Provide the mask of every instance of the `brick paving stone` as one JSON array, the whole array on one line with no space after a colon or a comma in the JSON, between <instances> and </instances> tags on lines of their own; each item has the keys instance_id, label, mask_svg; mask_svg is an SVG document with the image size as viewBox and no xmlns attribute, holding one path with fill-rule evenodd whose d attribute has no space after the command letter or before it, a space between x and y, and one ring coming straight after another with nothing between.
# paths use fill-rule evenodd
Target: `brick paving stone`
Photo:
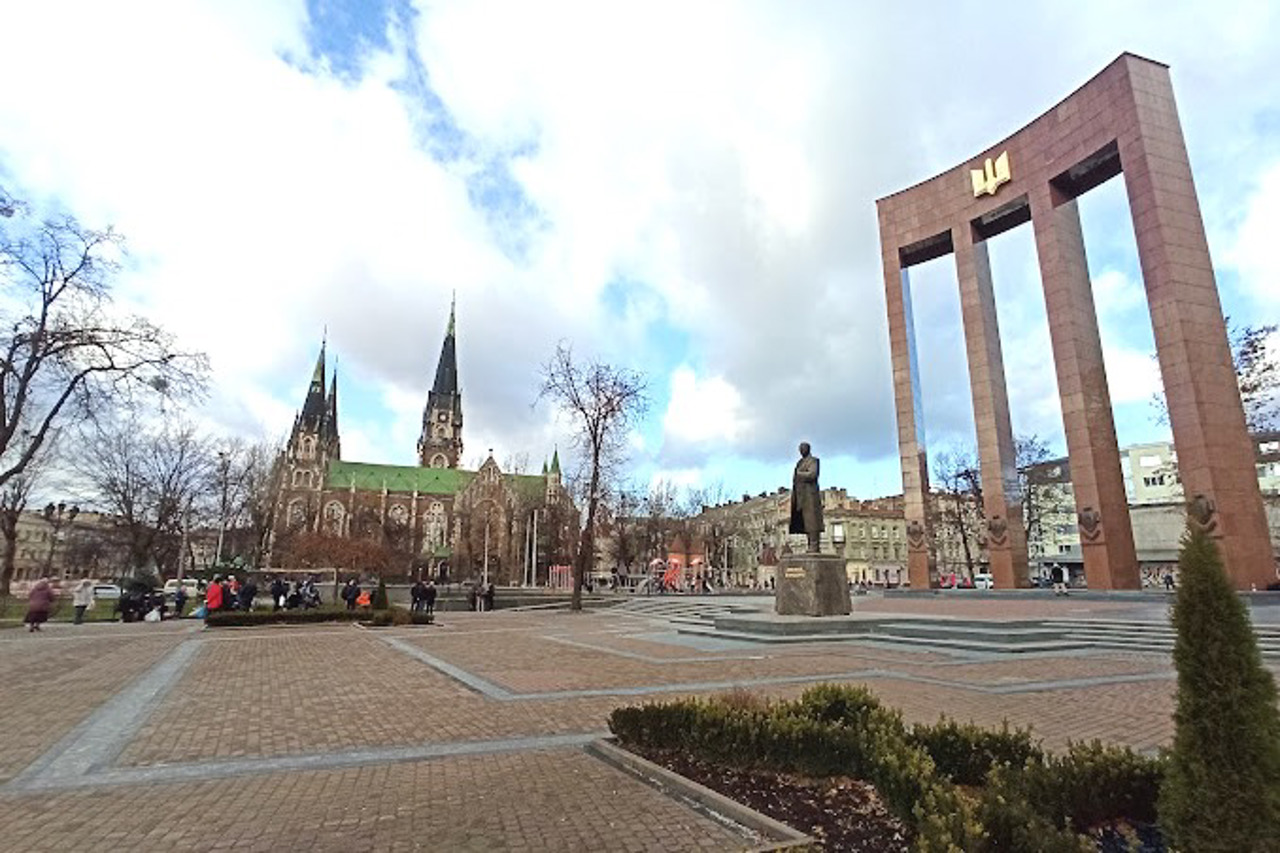
<instances>
[{"instance_id":1,"label":"brick paving stone","mask_svg":"<svg viewBox=\"0 0 1280 853\"><path fill-rule=\"evenodd\" d=\"M585 851L627 849L640 851L731 850L750 846L752 839L735 833L578 750L554 750L481 757L464 757L332 771L314 771L172 785L161 789L147 785L30 796L0 796L0 835L7 849L30 851L103 849L194 850L228 849L349 851L382 850L490 850Z\"/></svg>"},{"instance_id":2,"label":"brick paving stone","mask_svg":"<svg viewBox=\"0 0 1280 853\"><path fill-rule=\"evenodd\" d=\"M197 654L116 761L120 768L186 764L205 774L201 781L0 794L0 846L6 849L315 850L597 850L735 849L745 840L573 748L508 748L505 752L381 763L213 778L194 761L339 753L362 748L389 749L604 731L609 712L618 705L707 693L692 685L738 681L760 696L795 697L809 685L766 680L840 673L885 673L851 679L866 684L911 722L933 722L941 713L987 725L1029 725L1051 750L1094 737L1150 751L1170 743L1175 686L1169 655L1115 651L1024 656L959 656L924 649L828 643L718 647L705 652L661 623L611 614L502 613L444 615L436 628L374 632L348 626L201 632ZM153 633L102 625L92 635L0 636L0 680L7 692L0 709L0 782L13 776L190 634L162 625ZM941 601L937 614L988 619L994 607L1007 617L1124 612L1123 605L1045 601ZM488 696L385 641L390 636L508 692ZM572 691L665 688L667 692L635 696L575 695ZM859 601L859 609L900 612L903 601ZM219 832L209 832L204 813L228 815ZM1107 679L1146 676L1154 679L1108 683ZM929 603L907 600L913 610Z\"/></svg>"},{"instance_id":3,"label":"brick paving stone","mask_svg":"<svg viewBox=\"0 0 1280 853\"><path fill-rule=\"evenodd\" d=\"M173 645L173 632L160 628L148 635L133 634L118 640L104 633L118 626L94 626L82 635L71 635L69 625L65 631L47 630L38 635L22 634L15 630L0 633L0 682L4 687L4 700L0 705L0 783L8 780L56 743L109 698L159 660Z\"/></svg>"}]
</instances>

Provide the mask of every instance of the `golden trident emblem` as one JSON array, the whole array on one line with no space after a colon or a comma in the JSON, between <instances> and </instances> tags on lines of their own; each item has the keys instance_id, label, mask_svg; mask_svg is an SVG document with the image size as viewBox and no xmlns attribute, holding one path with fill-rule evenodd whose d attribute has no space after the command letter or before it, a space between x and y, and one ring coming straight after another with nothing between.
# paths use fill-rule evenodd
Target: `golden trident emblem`
<instances>
[{"instance_id":1,"label":"golden trident emblem","mask_svg":"<svg viewBox=\"0 0 1280 853\"><path fill-rule=\"evenodd\" d=\"M986 159L982 169L971 169L971 174L974 197L979 197L984 194L994 195L1000 186L1010 181L1011 177L1008 155L1007 151L1002 153L993 161L991 157Z\"/></svg>"}]
</instances>

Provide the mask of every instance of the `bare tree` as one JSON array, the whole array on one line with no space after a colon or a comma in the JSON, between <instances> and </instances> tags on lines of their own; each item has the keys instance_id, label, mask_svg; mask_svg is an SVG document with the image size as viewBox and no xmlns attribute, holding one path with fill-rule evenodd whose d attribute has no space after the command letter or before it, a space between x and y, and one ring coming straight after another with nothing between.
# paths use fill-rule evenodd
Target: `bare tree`
<instances>
[{"instance_id":1,"label":"bare tree","mask_svg":"<svg viewBox=\"0 0 1280 853\"><path fill-rule=\"evenodd\" d=\"M1274 324L1255 326L1237 326L1227 316L1226 322L1233 360L1248 429L1254 433L1276 429L1280 424L1280 361L1277 356L1280 345L1274 338L1279 328ZM1154 420L1161 424L1169 424L1167 399L1162 389L1152 395L1151 405L1155 411Z\"/></svg>"},{"instance_id":2,"label":"bare tree","mask_svg":"<svg viewBox=\"0 0 1280 853\"><path fill-rule=\"evenodd\" d=\"M573 423L575 445L581 452L580 463L583 467L587 516L574 565L574 579L571 610L581 610L581 590L595 551L594 542L596 516L604 486L623 458L627 430L647 409L646 382L637 372L596 361L575 362L570 345L561 341L552 358L543 367L542 385L539 399L549 398Z\"/></svg>"},{"instance_id":3,"label":"bare tree","mask_svg":"<svg viewBox=\"0 0 1280 853\"><path fill-rule=\"evenodd\" d=\"M0 535L3 539L3 549L0 553L0 598L9 596L14 573L17 547L18 522L26 507L32 491L45 470L49 456L48 443L44 452L32 458L22 470L8 479L0 488ZM21 453L26 449L16 445L13 453Z\"/></svg>"},{"instance_id":4,"label":"bare tree","mask_svg":"<svg viewBox=\"0 0 1280 853\"><path fill-rule=\"evenodd\" d=\"M145 387L162 394L195 395L203 389L208 363L203 355L177 351L171 336L145 318L120 316L111 311L110 284L120 267L123 239L110 228L102 231L85 228L70 216L30 223L26 208L0 192L0 206L11 223L0 226L0 283L9 298L0 312L0 465L0 487L23 472L48 441L53 430L74 414L87 415Z\"/></svg>"},{"instance_id":5,"label":"bare tree","mask_svg":"<svg viewBox=\"0 0 1280 853\"><path fill-rule=\"evenodd\" d=\"M253 567L260 566L266 547L272 508L271 498L272 468L281 442L252 441L239 437L227 437L214 442L211 451L216 458L214 490L216 506L211 507L219 530L218 556L224 562L233 559Z\"/></svg>"},{"instance_id":6,"label":"bare tree","mask_svg":"<svg viewBox=\"0 0 1280 853\"><path fill-rule=\"evenodd\" d=\"M210 442L188 422L166 423L157 427L147 427L134 416L120 420L94 419L73 462L76 471L89 488L91 501L114 515L133 570L145 570L152 564L163 574L177 568L183 529L198 501L208 498L216 481L217 461Z\"/></svg>"},{"instance_id":7,"label":"bare tree","mask_svg":"<svg viewBox=\"0 0 1280 853\"><path fill-rule=\"evenodd\" d=\"M982 491L980 473L974 453L970 449L953 448L940 451L930 469L941 490L932 496L935 503L936 529L953 532L961 546L966 568L971 578L980 559L980 545L976 531L982 516Z\"/></svg>"}]
</instances>

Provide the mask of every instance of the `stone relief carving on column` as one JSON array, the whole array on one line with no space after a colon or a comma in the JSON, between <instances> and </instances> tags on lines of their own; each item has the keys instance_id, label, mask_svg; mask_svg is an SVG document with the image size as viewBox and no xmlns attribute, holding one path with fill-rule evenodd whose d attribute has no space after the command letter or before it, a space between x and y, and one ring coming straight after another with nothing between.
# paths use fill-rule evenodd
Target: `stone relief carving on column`
<instances>
[{"instance_id":1,"label":"stone relief carving on column","mask_svg":"<svg viewBox=\"0 0 1280 853\"><path fill-rule=\"evenodd\" d=\"M1203 494L1196 494L1187 504L1187 515L1190 523L1207 533L1214 533L1217 528L1217 510L1215 502Z\"/></svg>"},{"instance_id":2,"label":"stone relief carving on column","mask_svg":"<svg viewBox=\"0 0 1280 853\"><path fill-rule=\"evenodd\" d=\"M907 526L907 537L909 549L913 551L920 551L925 549L926 545L926 535L924 525L918 520L911 520Z\"/></svg>"},{"instance_id":3,"label":"stone relief carving on column","mask_svg":"<svg viewBox=\"0 0 1280 853\"><path fill-rule=\"evenodd\" d=\"M992 516L987 523L987 528L989 536L989 545L997 547L1002 547L1008 545L1008 524L1005 518L997 514Z\"/></svg>"},{"instance_id":4,"label":"stone relief carving on column","mask_svg":"<svg viewBox=\"0 0 1280 853\"><path fill-rule=\"evenodd\" d=\"M1086 506L1078 512L1078 525L1081 535L1090 542L1096 542L1102 534L1102 518L1100 512L1090 506Z\"/></svg>"}]
</instances>

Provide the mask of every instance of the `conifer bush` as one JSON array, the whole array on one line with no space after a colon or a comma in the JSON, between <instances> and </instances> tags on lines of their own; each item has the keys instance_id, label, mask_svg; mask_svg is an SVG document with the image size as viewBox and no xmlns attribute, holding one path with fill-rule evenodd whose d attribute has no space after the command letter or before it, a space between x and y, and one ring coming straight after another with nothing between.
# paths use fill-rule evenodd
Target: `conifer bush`
<instances>
[{"instance_id":1,"label":"conifer bush","mask_svg":"<svg viewBox=\"0 0 1280 853\"><path fill-rule=\"evenodd\" d=\"M1244 602L1231 587L1215 544L1205 531L1193 523L1184 537L1179 563L1180 584L1171 614L1176 636L1174 656L1178 677L1175 737L1159 799L1159 818L1165 837L1178 849L1192 851L1280 851L1280 718L1275 681L1263 665Z\"/></svg>"},{"instance_id":2,"label":"conifer bush","mask_svg":"<svg viewBox=\"0 0 1280 853\"><path fill-rule=\"evenodd\" d=\"M379 576L377 587L372 597L371 604L374 611L384 611L389 608L389 604L387 592L384 580Z\"/></svg>"}]
</instances>

